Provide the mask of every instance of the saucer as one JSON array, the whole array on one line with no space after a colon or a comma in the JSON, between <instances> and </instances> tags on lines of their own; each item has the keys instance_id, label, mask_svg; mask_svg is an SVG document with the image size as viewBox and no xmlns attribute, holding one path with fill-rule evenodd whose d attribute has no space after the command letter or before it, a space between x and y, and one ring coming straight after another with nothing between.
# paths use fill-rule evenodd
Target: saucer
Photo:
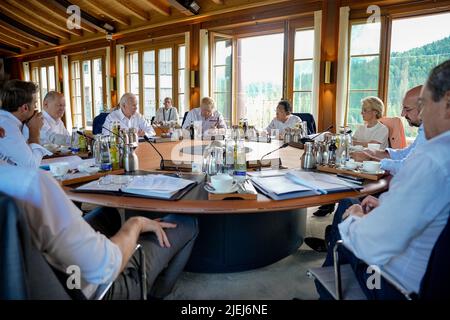
<instances>
[{"instance_id":1,"label":"saucer","mask_svg":"<svg viewBox=\"0 0 450 320\"><path fill-rule=\"evenodd\" d=\"M385 171L381 169L377 171L367 171L361 168L360 170L362 173L373 174L384 174L385 172Z\"/></svg>"},{"instance_id":2,"label":"saucer","mask_svg":"<svg viewBox=\"0 0 450 320\"><path fill-rule=\"evenodd\" d=\"M236 184L233 185L230 189L226 190L213 190L209 185L205 184L204 187L205 190L210 193L217 194L224 194L233 193L237 191L238 191L238 185Z\"/></svg>"}]
</instances>

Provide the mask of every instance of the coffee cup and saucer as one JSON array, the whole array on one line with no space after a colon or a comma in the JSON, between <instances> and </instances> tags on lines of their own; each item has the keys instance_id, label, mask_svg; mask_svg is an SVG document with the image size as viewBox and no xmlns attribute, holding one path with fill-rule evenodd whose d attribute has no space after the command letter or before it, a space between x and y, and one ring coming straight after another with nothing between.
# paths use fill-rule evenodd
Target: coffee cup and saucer
<instances>
[{"instance_id":1,"label":"coffee cup and saucer","mask_svg":"<svg viewBox=\"0 0 450 320\"><path fill-rule=\"evenodd\" d=\"M386 171L382 170L380 166L381 166L380 162L374 161L363 161L361 169L362 172L370 174L384 174L385 172Z\"/></svg>"},{"instance_id":2,"label":"coffee cup and saucer","mask_svg":"<svg viewBox=\"0 0 450 320\"><path fill-rule=\"evenodd\" d=\"M211 176L211 183L205 185L204 189L210 193L217 194L224 194L233 193L237 191L238 191L238 186L236 181L234 181L233 177L227 174L217 174L219 175L215 175Z\"/></svg>"}]
</instances>

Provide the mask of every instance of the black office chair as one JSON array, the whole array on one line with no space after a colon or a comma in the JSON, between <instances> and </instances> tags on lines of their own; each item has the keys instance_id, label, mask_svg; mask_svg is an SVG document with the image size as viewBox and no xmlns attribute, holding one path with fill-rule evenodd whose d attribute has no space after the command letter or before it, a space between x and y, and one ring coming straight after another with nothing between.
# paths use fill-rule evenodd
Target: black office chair
<instances>
[{"instance_id":1,"label":"black office chair","mask_svg":"<svg viewBox=\"0 0 450 320\"><path fill-rule=\"evenodd\" d=\"M186 111L184 114L181 126L183 126L186 119L187 115L189 111Z\"/></svg>"},{"instance_id":2,"label":"black office chair","mask_svg":"<svg viewBox=\"0 0 450 320\"><path fill-rule=\"evenodd\" d=\"M109 112L102 112L94 118L93 123L93 128L92 132L94 135L97 134L101 134L102 132L102 128L107 116L109 115Z\"/></svg>"},{"instance_id":3,"label":"black office chair","mask_svg":"<svg viewBox=\"0 0 450 320\"><path fill-rule=\"evenodd\" d=\"M316 125L313 114L308 113L291 113L301 118L302 120L307 122L308 134L315 134L316 132Z\"/></svg>"},{"instance_id":4,"label":"black office chair","mask_svg":"<svg viewBox=\"0 0 450 320\"><path fill-rule=\"evenodd\" d=\"M413 300L450 300L450 295L450 215L446 225L437 240L434 246L427 264L427 268L421 282L421 286L418 295L406 289L387 273L381 272L381 276L408 299ZM349 264L340 265L339 260L339 247L343 244L341 240L337 242L334 251L334 266L309 269L307 272L308 276L315 279L320 282L327 291L337 300L364 300L366 298L352 269Z\"/></svg>"}]
</instances>

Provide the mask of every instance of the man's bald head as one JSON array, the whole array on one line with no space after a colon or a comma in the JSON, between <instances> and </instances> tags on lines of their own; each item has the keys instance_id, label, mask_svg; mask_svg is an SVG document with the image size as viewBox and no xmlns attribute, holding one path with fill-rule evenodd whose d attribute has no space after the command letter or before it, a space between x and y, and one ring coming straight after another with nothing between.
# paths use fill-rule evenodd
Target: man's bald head
<instances>
[{"instance_id":1,"label":"man's bald head","mask_svg":"<svg viewBox=\"0 0 450 320\"><path fill-rule=\"evenodd\" d=\"M50 116L56 120L61 119L64 114L65 110L65 99L63 94L55 91L49 91L44 98L43 103L43 108Z\"/></svg>"},{"instance_id":2,"label":"man's bald head","mask_svg":"<svg viewBox=\"0 0 450 320\"><path fill-rule=\"evenodd\" d=\"M401 115L407 120L410 126L419 127L422 122L419 116L420 112L418 101L423 86L419 85L407 91L404 97L402 107L402 111Z\"/></svg>"}]
</instances>

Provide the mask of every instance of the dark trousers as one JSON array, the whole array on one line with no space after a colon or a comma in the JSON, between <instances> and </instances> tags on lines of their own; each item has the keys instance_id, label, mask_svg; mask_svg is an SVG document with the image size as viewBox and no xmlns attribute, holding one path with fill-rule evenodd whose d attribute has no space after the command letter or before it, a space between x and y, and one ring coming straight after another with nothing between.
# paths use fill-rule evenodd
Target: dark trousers
<instances>
[{"instance_id":1,"label":"dark trousers","mask_svg":"<svg viewBox=\"0 0 450 320\"><path fill-rule=\"evenodd\" d=\"M177 224L177 227L173 229L164 229L167 235L171 246L170 248L162 248L159 244L157 238L154 233L146 233L141 235L138 241L143 247L145 254L145 261L146 265L148 296L156 298L163 298L170 293L177 279L183 270L188 260L198 233L197 219L189 216L169 214L161 220ZM136 252L130 259L123 272L118 275L104 299L124 299L131 300L140 299L141 287L140 281L138 253ZM108 237L112 236L121 228L121 219L119 214L116 209L110 208L98 208L84 216L86 220L95 230L104 234Z\"/></svg>"},{"instance_id":2,"label":"dark trousers","mask_svg":"<svg viewBox=\"0 0 450 320\"><path fill-rule=\"evenodd\" d=\"M400 292L383 278L381 278L380 285L380 289L369 289L367 286L367 279L374 273L367 273L368 265L364 262L356 257L353 253L344 247L342 245L339 249L340 264L350 264L364 293L369 300L404 300L405 298ZM342 220L343 213L352 205L361 203L356 199L345 199L340 201L334 216L332 226L325 239L328 244L328 250L326 258L322 266L331 266L334 264L333 249L337 241L341 239L338 227L338 225ZM329 292L315 279L315 284L321 300L329 300L333 298Z\"/></svg>"}]
</instances>

